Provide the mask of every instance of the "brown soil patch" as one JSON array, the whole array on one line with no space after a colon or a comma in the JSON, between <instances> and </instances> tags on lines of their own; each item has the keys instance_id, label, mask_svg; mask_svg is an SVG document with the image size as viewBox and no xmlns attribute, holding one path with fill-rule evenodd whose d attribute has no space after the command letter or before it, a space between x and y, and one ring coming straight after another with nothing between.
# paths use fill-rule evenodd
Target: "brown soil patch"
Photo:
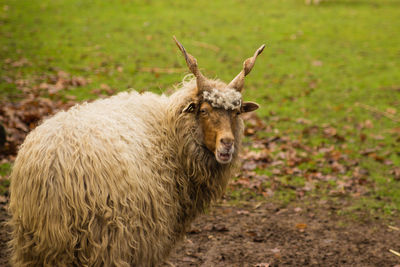
<instances>
[{"instance_id":1,"label":"brown soil patch","mask_svg":"<svg viewBox=\"0 0 400 267\"><path fill-rule=\"evenodd\" d=\"M385 223L373 218L356 221L337 216L334 207L325 206L310 208L291 207L282 209L272 204L264 204L260 206L249 205L242 208L229 206L213 208L209 214L199 217L193 225L185 240L172 254L170 261L177 266L257 266L261 267L272 266L394 266L400 267L400 257L390 253L389 249L400 251L400 232L387 227L391 223Z\"/></svg>"}]
</instances>

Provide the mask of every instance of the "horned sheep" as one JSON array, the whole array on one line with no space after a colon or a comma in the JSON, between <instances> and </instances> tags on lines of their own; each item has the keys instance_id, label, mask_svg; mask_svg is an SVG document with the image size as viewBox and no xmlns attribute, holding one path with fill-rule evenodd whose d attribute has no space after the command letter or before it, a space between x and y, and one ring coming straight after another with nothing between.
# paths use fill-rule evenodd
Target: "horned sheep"
<instances>
[{"instance_id":1,"label":"horned sheep","mask_svg":"<svg viewBox=\"0 0 400 267\"><path fill-rule=\"evenodd\" d=\"M10 244L12 250L11 263L15 266L156 266L164 261L176 243L182 238L190 223L213 201L221 197L236 167L243 130L243 121L239 113L249 112L258 108L257 103L243 102L241 94L245 77L252 69L257 56L263 51L264 46L260 47L253 56L245 61L243 69L230 84L206 78L198 69L196 59L175 39L194 78L183 83L181 87L170 96L158 95L151 93L123 92L109 98L75 106L66 112L60 112L45 121L28 135L19 152L11 173L10 202L12 237Z\"/></svg>"}]
</instances>

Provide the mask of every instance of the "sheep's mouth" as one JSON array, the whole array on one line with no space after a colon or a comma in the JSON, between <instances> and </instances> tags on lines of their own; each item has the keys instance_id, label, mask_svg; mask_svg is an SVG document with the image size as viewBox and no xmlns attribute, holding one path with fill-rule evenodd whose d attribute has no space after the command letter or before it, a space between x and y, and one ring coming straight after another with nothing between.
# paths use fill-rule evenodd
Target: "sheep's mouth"
<instances>
[{"instance_id":1,"label":"sheep's mouth","mask_svg":"<svg viewBox=\"0 0 400 267\"><path fill-rule=\"evenodd\" d=\"M223 151L218 151L214 154L216 154L216 159L219 163L224 164L230 163L232 159L233 151L227 151L229 152Z\"/></svg>"}]
</instances>

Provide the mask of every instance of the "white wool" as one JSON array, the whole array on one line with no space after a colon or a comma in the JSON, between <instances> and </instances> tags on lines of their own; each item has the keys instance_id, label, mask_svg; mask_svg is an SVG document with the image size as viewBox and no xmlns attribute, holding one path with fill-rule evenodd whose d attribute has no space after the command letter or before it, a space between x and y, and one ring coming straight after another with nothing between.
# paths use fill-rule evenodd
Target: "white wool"
<instances>
[{"instance_id":1,"label":"white wool","mask_svg":"<svg viewBox=\"0 0 400 267\"><path fill-rule=\"evenodd\" d=\"M201 137L198 123L193 114L181 112L193 100L193 96L197 91L195 79L185 79L181 88L169 96L160 96L150 93L124 92L112 97L76 106L65 112L60 112L45 121L28 135L18 154L11 177L11 193L10 210L13 216L9 223L13 230L11 245L13 251L11 262L13 266L160 266L177 242L182 239L190 224L213 201L220 198L234 172L243 131L243 120L238 116L234 133L235 147L232 161L228 164L219 164L212 153L198 143ZM211 81L215 86L226 86L218 81Z\"/></svg>"},{"instance_id":2,"label":"white wool","mask_svg":"<svg viewBox=\"0 0 400 267\"><path fill-rule=\"evenodd\" d=\"M229 110L229 109L233 110L239 108L240 109L242 96L241 93L233 89L217 90L219 89L212 89L210 93L210 91L205 91L203 92L203 96L204 100L210 103L213 107L218 108L224 108L225 110Z\"/></svg>"}]
</instances>

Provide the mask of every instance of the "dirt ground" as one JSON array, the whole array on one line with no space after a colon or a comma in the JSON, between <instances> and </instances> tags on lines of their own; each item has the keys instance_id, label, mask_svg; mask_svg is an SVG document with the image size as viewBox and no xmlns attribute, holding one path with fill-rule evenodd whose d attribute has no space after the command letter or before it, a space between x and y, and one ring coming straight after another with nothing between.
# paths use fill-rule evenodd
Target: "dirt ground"
<instances>
[{"instance_id":1,"label":"dirt ground","mask_svg":"<svg viewBox=\"0 0 400 267\"><path fill-rule=\"evenodd\" d=\"M335 210L334 206L327 208L326 204L320 207L310 208L293 207L281 208L272 204L264 204L262 205L250 205L240 208L225 206L214 207L209 214L202 216L196 220L185 241L173 253L171 260L176 266L256 266L260 267L275 266L391 266L400 267L400 257L391 253L389 249L400 251L400 231L390 228L389 225L372 218L356 221L333 215Z\"/></svg>"},{"instance_id":2,"label":"dirt ground","mask_svg":"<svg viewBox=\"0 0 400 267\"><path fill-rule=\"evenodd\" d=\"M214 207L209 214L202 216L196 220L187 236L186 240L175 250L170 259L176 266L256 266L260 267L275 266L392 266L400 267L400 258L388 250L400 251L400 231L396 228L389 228L390 222L385 223L375 218L364 217L362 220L346 219L336 216L335 207L325 203L321 206L317 203L314 208L294 207L280 208L274 204L248 205L241 208L226 206Z\"/></svg>"},{"instance_id":3,"label":"dirt ground","mask_svg":"<svg viewBox=\"0 0 400 267\"><path fill-rule=\"evenodd\" d=\"M370 216L363 216L358 220L336 216L337 207L320 201L315 203L312 208L305 206L296 206L282 207L276 204L267 204L247 203L238 207L222 204L211 208L208 213L199 217L193 224L184 241L175 249L169 260L176 266L256 266L260 267L283 266L378 266L400 267L400 258L388 250L400 251L400 232L398 228L400 220L384 222ZM2 225L0 233L0 266L7 266L7 258L6 243L8 239L6 228ZM3 223L8 217L3 204L0 208L0 222Z\"/></svg>"}]
</instances>

